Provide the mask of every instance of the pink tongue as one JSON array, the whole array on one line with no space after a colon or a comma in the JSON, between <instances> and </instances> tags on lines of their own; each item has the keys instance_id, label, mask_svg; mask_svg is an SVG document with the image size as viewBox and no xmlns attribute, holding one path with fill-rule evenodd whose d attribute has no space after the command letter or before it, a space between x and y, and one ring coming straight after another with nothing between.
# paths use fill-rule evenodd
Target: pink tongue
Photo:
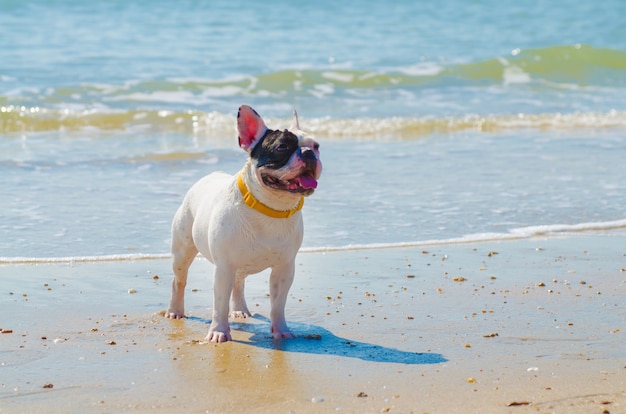
<instances>
[{"instance_id":1,"label":"pink tongue","mask_svg":"<svg viewBox=\"0 0 626 414\"><path fill-rule=\"evenodd\" d=\"M300 176L299 178L300 180L300 184L303 188L308 189L316 189L318 184L316 179L311 176Z\"/></svg>"}]
</instances>

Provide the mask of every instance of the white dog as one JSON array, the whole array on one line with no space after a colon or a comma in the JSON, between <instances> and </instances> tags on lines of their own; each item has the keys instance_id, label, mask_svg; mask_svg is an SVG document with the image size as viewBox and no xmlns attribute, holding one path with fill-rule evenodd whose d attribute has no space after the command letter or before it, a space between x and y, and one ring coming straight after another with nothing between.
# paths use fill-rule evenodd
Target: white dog
<instances>
[{"instance_id":1,"label":"white dog","mask_svg":"<svg viewBox=\"0 0 626 414\"><path fill-rule=\"evenodd\" d=\"M244 298L244 283L247 276L270 268L271 331L275 338L295 338L285 322L284 309L288 293L293 281L296 255L301 245L303 235L302 208L304 197L313 194L322 170L319 154L319 144L300 130L295 111L293 128L282 131L269 129L255 110L243 104L239 109L237 120L240 146L249 153L249 159L241 171L234 177L222 172L215 172L201 179L189 190L175 215L172 226L172 248L174 277L170 302L165 316L174 319L184 318L184 293L189 267L199 252L215 265L214 278L214 304L211 323L206 340L212 342L232 341L229 324L229 302L233 317L244 318L251 315Z\"/></svg>"}]
</instances>

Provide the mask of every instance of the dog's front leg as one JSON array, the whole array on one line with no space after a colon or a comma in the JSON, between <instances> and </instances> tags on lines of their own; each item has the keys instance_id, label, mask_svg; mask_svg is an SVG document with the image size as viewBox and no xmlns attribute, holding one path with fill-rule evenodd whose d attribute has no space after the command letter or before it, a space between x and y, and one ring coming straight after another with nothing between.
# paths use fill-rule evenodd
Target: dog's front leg
<instances>
[{"instance_id":1,"label":"dog's front leg","mask_svg":"<svg viewBox=\"0 0 626 414\"><path fill-rule=\"evenodd\" d=\"M212 315L212 322L205 340L209 342L226 342L232 340L228 321L229 311L229 302L235 280L235 272L227 266L221 266L216 264L214 275L214 303Z\"/></svg>"},{"instance_id":2,"label":"dog's front leg","mask_svg":"<svg viewBox=\"0 0 626 414\"><path fill-rule=\"evenodd\" d=\"M289 290L293 282L295 270L295 262L294 261L281 266L272 268L270 279L270 293L271 309L270 313L271 323L271 331L275 339L284 338L294 338L297 336L291 332L288 327L285 319L284 310Z\"/></svg>"}]
</instances>

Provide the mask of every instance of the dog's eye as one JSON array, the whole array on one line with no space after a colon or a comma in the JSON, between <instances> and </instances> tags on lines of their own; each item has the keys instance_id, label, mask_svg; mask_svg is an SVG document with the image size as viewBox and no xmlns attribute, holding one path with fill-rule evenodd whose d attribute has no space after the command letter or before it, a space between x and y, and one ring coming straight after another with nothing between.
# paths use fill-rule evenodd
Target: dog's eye
<instances>
[{"instance_id":1,"label":"dog's eye","mask_svg":"<svg viewBox=\"0 0 626 414\"><path fill-rule=\"evenodd\" d=\"M289 150L289 145L285 144L281 144L275 149L279 152L285 152Z\"/></svg>"},{"instance_id":2,"label":"dog's eye","mask_svg":"<svg viewBox=\"0 0 626 414\"><path fill-rule=\"evenodd\" d=\"M315 143L314 146L314 150L317 151L319 150L320 146L318 143Z\"/></svg>"}]
</instances>

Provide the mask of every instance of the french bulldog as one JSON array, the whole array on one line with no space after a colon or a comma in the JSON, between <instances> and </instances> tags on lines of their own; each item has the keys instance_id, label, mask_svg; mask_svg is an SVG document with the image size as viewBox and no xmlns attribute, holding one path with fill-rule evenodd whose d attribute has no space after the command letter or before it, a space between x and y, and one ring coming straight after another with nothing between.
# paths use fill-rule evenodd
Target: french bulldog
<instances>
[{"instance_id":1,"label":"french bulldog","mask_svg":"<svg viewBox=\"0 0 626 414\"><path fill-rule=\"evenodd\" d=\"M295 110L293 127L282 131L269 129L256 111L248 105L242 105L239 109L237 119L239 146L248 152L249 156L242 170L235 176L218 171L201 179L190 188L174 217L172 225L172 250L174 276L170 301L165 316L172 319L184 318L184 292L190 265L199 252L215 266L213 285L214 304L211 323L205 341L218 343L232 340L228 317L243 318L251 316L244 297L245 277L271 267L270 279L271 331L274 338L291 338L295 337L286 324L284 310L289 290L293 282L296 256L303 238L303 223L301 210L305 198L315 192L322 169L318 143L300 129Z\"/></svg>"}]
</instances>

